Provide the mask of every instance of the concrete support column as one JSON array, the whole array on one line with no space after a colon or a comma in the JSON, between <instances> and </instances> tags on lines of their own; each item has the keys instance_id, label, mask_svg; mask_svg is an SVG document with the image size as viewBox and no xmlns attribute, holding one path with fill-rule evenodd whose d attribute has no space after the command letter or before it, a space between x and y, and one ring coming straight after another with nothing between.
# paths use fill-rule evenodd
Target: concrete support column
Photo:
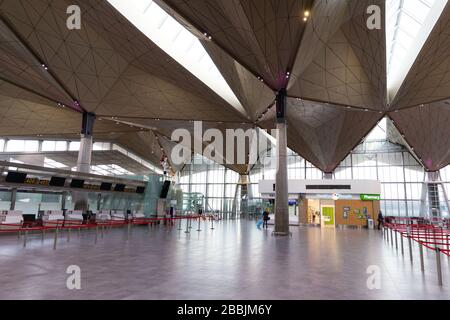
<instances>
[{"instance_id":1,"label":"concrete support column","mask_svg":"<svg viewBox=\"0 0 450 320\"><path fill-rule=\"evenodd\" d=\"M92 155L93 143L93 128L95 120L95 114L84 112L82 122L82 127L79 153L78 151L77 170L79 172L86 173L90 172L91 159ZM84 192L73 192L74 204L75 202L74 209L79 210L87 211L88 207L88 194Z\"/></svg>"},{"instance_id":2,"label":"concrete support column","mask_svg":"<svg viewBox=\"0 0 450 320\"><path fill-rule=\"evenodd\" d=\"M10 206L10 210L15 210L15 206L17 193L17 188L13 188L11 191L11 197Z\"/></svg>"},{"instance_id":3,"label":"concrete support column","mask_svg":"<svg viewBox=\"0 0 450 320\"><path fill-rule=\"evenodd\" d=\"M277 168L276 172L275 201L275 227L274 234L279 235L289 235L289 219L288 196L287 165L287 124L285 114L286 116L286 90L282 89L277 94L276 100L277 118Z\"/></svg>"}]
</instances>

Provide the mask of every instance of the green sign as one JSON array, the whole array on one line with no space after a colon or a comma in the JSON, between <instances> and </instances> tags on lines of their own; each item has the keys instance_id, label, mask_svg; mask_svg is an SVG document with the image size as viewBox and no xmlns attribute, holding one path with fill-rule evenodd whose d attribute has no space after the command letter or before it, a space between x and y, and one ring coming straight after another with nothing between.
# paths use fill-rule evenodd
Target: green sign
<instances>
[{"instance_id":1,"label":"green sign","mask_svg":"<svg viewBox=\"0 0 450 320\"><path fill-rule=\"evenodd\" d=\"M380 201L381 199L381 195L379 194L361 194L360 197L362 201Z\"/></svg>"},{"instance_id":2,"label":"green sign","mask_svg":"<svg viewBox=\"0 0 450 320\"><path fill-rule=\"evenodd\" d=\"M322 217L324 220L324 224L328 226L333 226L335 225L334 218L334 207L322 207Z\"/></svg>"}]
</instances>

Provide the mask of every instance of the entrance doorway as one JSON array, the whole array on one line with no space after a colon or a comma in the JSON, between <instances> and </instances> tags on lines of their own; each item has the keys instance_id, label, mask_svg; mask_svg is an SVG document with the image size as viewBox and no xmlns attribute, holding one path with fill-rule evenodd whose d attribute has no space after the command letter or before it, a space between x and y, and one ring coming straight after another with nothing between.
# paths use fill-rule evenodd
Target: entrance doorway
<instances>
[{"instance_id":1,"label":"entrance doorway","mask_svg":"<svg viewBox=\"0 0 450 320\"><path fill-rule=\"evenodd\" d=\"M322 227L330 227L334 228L335 226L335 207L330 205L322 205L321 208L322 223L321 224Z\"/></svg>"}]
</instances>

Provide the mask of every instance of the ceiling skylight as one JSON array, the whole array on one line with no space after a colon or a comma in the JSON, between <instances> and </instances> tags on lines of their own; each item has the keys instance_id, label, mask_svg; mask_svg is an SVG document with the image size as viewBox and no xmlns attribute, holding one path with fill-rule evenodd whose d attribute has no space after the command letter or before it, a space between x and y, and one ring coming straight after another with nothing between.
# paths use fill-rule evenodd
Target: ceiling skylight
<instances>
[{"instance_id":1,"label":"ceiling skylight","mask_svg":"<svg viewBox=\"0 0 450 320\"><path fill-rule=\"evenodd\" d=\"M387 66L387 76L388 90L390 101L392 101L424 44L440 16L448 0L387 0L386 5L386 14Z\"/></svg>"},{"instance_id":2,"label":"ceiling skylight","mask_svg":"<svg viewBox=\"0 0 450 320\"><path fill-rule=\"evenodd\" d=\"M107 0L113 6L153 42L184 67L209 87L241 113L246 114L244 109L204 48L198 38L191 33L155 3L151 0Z\"/></svg>"}]
</instances>

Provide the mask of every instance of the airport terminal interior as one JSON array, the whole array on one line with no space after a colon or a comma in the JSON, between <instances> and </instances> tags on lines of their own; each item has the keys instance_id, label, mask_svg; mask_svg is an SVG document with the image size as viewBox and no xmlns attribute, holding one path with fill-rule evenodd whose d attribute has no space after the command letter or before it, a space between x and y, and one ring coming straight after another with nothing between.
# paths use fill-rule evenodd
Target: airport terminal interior
<instances>
[{"instance_id":1,"label":"airport terminal interior","mask_svg":"<svg viewBox=\"0 0 450 320\"><path fill-rule=\"evenodd\" d=\"M186 300L411 299L450 299L450 0L0 0L0 299L143 299Z\"/></svg>"}]
</instances>

